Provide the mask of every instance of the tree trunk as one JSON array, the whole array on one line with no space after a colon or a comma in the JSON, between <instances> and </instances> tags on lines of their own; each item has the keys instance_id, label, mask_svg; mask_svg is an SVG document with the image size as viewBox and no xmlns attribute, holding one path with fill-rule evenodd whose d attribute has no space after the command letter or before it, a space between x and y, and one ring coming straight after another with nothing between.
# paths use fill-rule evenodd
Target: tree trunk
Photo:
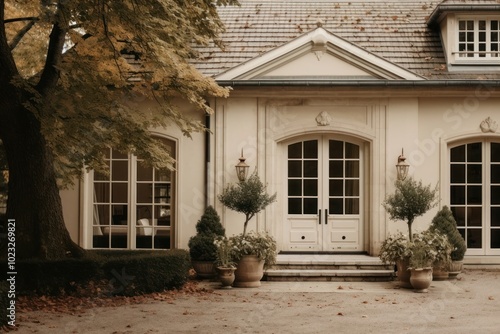
<instances>
[{"instance_id":1,"label":"tree trunk","mask_svg":"<svg viewBox=\"0 0 500 334\"><path fill-rule=\"evenodd\" d=\"M53 164L53 158L49 148L41 132L40 122L32 113L18 103L10 103L8 110L2 110L2 123L0 127L0 134L5 150L9 167L9 176L7 210L7 219L15 221L16 253L17 258L30 258L34 257L48 259L60 258L70 256L81 256L84 251L72 241L64 223L60 196Z\"/></svg>"}]
</instances>

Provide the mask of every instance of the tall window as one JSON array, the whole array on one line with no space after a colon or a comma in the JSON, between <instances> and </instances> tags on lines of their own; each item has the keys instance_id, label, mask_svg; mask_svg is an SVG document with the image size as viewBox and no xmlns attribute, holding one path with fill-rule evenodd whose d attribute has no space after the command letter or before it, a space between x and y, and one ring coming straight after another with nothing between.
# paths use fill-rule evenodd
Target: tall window
<instances>
[{"instance_id":1,"label":"tall window","mask_svg":"<svg viewBox=\"0 0 500 334\"><path fill-rule=\"evenodd\" d=\"M173 231L174 200L173 196L174 176L172 172L161 172L143 164L142 160L132 155L124 155L113 149L108 149L106 155L106 163L109 167L109 175L95 172L93 184L93 207L92 248L132 249L136 248L155 249L166 249L171 248ZM175 157L174 142L164 140L172 156Z\"/></svg>"},{"instance_id":2,"label":"tall window","mask_svg":"<svg viewBox=\"0 0 500 334\"><path fill-rule=\"evenodd\" d=\"M485 141L455 146L450 149L450 206L456 220L459 230L466 242L471 254L500 254L500 143Z\"/></svg>"},{"instance_id":3,"label":"tall window","mask_svg":"<svg viewBox=\"0 0 500 334\"><path fill-rule=\"evenodd\" d=\"M458 59L464 58L468 59L487 60L500 60L499 48L500 44L499 36L500 32L500 19L460 19L458 22Z\"/></svg>"}]
</instances>

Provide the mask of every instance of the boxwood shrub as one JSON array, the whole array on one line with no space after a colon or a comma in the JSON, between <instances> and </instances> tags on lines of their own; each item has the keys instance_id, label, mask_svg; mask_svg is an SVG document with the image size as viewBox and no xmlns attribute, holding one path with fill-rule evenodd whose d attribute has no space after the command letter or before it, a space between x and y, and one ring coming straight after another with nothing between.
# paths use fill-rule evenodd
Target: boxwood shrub
<instances>
[{"instance_id":1,"label":"boxwood shrub","mask_svg":"<svg viewBox=\"0 0 500 334\"><path fill-rule=\"evenodd\" d=\"M180 288L187 282L189 271L191 266L188 252L184 250L154 251L103 251L93 250L88 252L85 257L78 259L71 258L56 260L41 260L37 259L25 260L17 260L16 265L17 272L16 279L16 293L20 295L42 294L53 295L69 294L76 295L86 290L86 294L91 292L89 287L99 287L99 294L112 295L125 295L129 296L161 291L168 289Z\"/></svg>"}]
</instances>

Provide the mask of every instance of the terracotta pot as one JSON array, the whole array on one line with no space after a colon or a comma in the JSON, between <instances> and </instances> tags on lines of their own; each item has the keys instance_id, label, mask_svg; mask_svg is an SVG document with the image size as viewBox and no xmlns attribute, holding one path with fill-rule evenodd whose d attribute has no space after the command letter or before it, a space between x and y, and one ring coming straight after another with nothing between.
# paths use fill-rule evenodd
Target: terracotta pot
<instances>
[{"instance_id":1,"label":"terracotta pot","mask_svg":"<svg viewBox=\"0 0 500 334\"><path fill-rule=\"evenodd\" d=\"M449 277L452 278L456 278L456 276L462 272L463 268L463 261L452 261L452 264L450 265L449 272Z\"/></svg>"},{"instance_id":2,"label":"terracotta pot","mask_svg":"<svg viewBox=\"0 0 500 334\"><path fill-rule=\"evenodd\" d=\"M202 278L212 278L216 276L215 266L213 262L211 261L191 261L193 268L196 272L197 276L201 277Z\"/></svg>"},{"instance_id":3,"label":"terracotta pot","mask_svg":"<svg viewBox=\"0 0 500 334\"><path fill-rule=\"evenodd\" d=\"M438 281L443 280L447 280L449 276L449 272L448 271L445 267L441 266L436 266L434 267L433 268L433 273L432 271L433 280Z\"/></svg>"},{"instance_id":4,"label":"terracotta pot","mask_svg":"<svg viewBox=\"0 0 500 334\"><path fill-rule=\"evenodd\" d=\"M235 272L235 278L234 287L243 287L248 288L253 287L257 287L261 286L261 280L264 274L264 261L259 259L256 255L244 255L237 265L237 269Z\"/></svg>"},{"instance_id":5,"label":"terracotta pot","mask_svg":"<svg viewBox=\"0 0 500 334\"><path fill-rule=\"evenodd\" d=\"M397 266L397 277L400 283L399 282L400 287L404 288L408 288L411 289L412 287L410 280L411 273L408 269L409 265L409 259L404 259L406 260L398 260L396 264Z\"/></svg>"},{"instance_id":6,"label":"terracotta pot","mask_svg":"<svg viewBox=\"0 0 500 334\"><path fill-rule=\"evenodd\" d=\"M235 279L235 272L236 268L221 267L217 267L218 276L223 288L231 288L232 285Z\"/></svg>"},{"instance_id":7,"label":"terracotta pot","mask_svg":"<svg viewBox=\"0 0 500 334\"><path fill-rule=\"evenodd\" d=\"M432 268L418 268L416 269L411 269L411 273L410 282L413 287L416 292L424 293L429 291L427 290L431 284L432 280Z\"/></svg>"}]
</instances>

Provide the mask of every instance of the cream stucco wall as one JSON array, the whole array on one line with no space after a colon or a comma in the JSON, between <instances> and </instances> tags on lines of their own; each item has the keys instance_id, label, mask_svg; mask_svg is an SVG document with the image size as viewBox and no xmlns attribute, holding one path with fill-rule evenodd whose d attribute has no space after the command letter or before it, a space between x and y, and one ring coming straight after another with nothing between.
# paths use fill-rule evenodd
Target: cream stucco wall
<instances>
[{"instance_id":1,"label":"cream stucco wall","mask_svg":"<svg viewBox=\"0 0 500 334\"><path fill-rule=\"evenodd\" d=\"M234 90L229 99L215 99L210 102L216 112L211 116L210 163L205 162L205 134L194 134L191 140L174 127L152 130L177 141L176 248L187 248L188 239L195 234L195 225L207 204L216 206L228 235L242 233L244 216L224 208L216 198L226 185L237 181L234 167L242 151L250 168L250 172L257 171L271 193L278 192L278 200L250 222L248 230L270 231L283 246L284 194L284 175L286 171L284 145L295 138L305 138L309 135L326 135L358 141L366 148L364 198L364 250L373 255L377 254L381 243L389 233L406 230L406 223L390 221L381 204L386 195L394 191L395 165L402 148L410 166L410 175L424 183L439 186L440 204L415 221L414 230L425 229L440 206L449 205L448 182L448 144L471 138L500 138L500 131L483 133L479 126L488 116L500 123L500 92L479 86L455 91L449 89L438 91L432 89L421 91L413 90L331 89L277 89L267 88ZM62 191L64 214L71 236L76 241L82 243L82 232L85 228L83 199L85 191L85 181L74 189ZM205 116L184 106L189 115L203 121ZM319 124L316 117L325 112L329 117L328 124Z\"/></svg>"}]
</instances>

